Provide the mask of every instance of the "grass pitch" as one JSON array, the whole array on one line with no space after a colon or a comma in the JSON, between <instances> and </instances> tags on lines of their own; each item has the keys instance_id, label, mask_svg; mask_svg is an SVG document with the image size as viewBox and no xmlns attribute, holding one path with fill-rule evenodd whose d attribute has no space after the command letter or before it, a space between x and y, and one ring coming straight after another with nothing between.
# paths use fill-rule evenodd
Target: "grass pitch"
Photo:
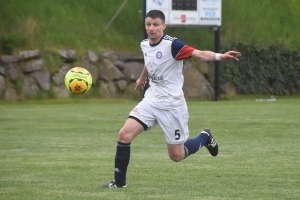
<instances>
[{"instance_id":1,"label":"grass pitch","mask_svg":"<svg viewBox=\"0 0 300 200\"><path fill-rule=\"evenodd\" d=\"M100 189L99 186L113 180L114 158L118 132L126 119L129 112L138 102L122 100L79 100L53 101L33 101L22 103L0 103L0 199L20 199L24 200L43 199L110 199L157 199L161 200L204 199L299 199L300 171L299 145L300 139L300 98L294 99L279 99L275 102L255 102L253 99L215 102L195 101L188 101L190 116L189 124L190 130L190 137L195 137L203 128L208 127L213 131L215 137L219 144L219 156L211 157L205 148L181 162L175 163L168 158L164 137L160 127L155 127L152 131L143 133L132 142L131 159L128 170L127 189Z\"/></svg>"}]
</instances>

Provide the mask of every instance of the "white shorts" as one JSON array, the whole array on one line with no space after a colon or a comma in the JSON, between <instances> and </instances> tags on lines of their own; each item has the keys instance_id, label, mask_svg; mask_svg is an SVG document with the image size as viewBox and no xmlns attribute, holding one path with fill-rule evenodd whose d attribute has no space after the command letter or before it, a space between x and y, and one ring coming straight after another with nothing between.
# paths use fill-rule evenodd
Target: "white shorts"
<instances>
[{"instance_id":1,"label":"white shorts","mask_svg":"<svg viewBox=\"0 0 300 200\"><path fill-rule=\"evenodd\" d=\"M189 115L186 104L179 107L174 107L174 109L166 110L158 109L150 105L145 98L129 113L129 118L133 118L137 121L144 127L145 131L149 130L153 127L159 124L162 129L163 129L166 141L169 144L181 144L185 142L189 137L188 122Z\"/></svg>"}]
</instances>

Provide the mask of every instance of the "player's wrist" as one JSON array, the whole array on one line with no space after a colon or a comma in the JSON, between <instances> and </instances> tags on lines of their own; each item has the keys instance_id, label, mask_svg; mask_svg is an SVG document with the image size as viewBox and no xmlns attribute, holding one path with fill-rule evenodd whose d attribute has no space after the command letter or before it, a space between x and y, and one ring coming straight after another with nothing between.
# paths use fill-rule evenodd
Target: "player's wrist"
<instances>
[{"instance_id":1,"label":"player's wrist","mask_svg":"<svg viewBox=\"0 0 300 200\"><path fill-rule=\"evenodd\" d=\"M215 53L215 59L216 61L220 61L221 59L221 54L219 53Z\"/></svg>"}]
</instances>

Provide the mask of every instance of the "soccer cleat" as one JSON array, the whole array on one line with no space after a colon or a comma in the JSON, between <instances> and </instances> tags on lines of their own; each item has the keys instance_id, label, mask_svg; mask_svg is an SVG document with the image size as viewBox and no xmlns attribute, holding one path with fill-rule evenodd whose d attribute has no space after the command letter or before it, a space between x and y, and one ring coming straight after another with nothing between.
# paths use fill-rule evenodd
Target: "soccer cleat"
<instances>
[{"instance_id":1,"label":"soccer cleat","mask_svg":"<svg viewBox=\"0 0 300 200\"><path fill-rule=\"evenodd\" d=\"M210 130L208 129L204 129L201 133L207 134L208 135L208 139L206 144L204 145L208 150L212 156L217 156L218 152L218 145L215 139L214 139L212 134Z\"/></svg>"},{"instance_id":2,"label":"soccer cleat","mask_svg":"<svg viewBox=\"0 0 300 200\"><path fill-rule=\"evenodd\" d=\"M127 184L126 184L123 186L121 186L115 182L111 181L113 182L111 182L108 184L107 184L99 187L102 188L126 188L127 186Z\"/></svg>"}]
</instances>

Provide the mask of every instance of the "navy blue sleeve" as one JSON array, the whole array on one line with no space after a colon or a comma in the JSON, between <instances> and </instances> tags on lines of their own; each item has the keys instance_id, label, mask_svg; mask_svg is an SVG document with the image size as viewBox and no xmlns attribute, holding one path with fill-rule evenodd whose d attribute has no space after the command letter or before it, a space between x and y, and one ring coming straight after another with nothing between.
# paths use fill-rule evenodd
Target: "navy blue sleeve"
<instances>
[{"instance_id":1,"label":"navy blue sleeve","mask_svg":"<svg viewBox=\"0 0 300 200\"><path fill-rule=\"evenodd\" d=\"M185 45L184 43L177 39L176 39L172 42L171 49L172 56L175 60L176 58L179 53L183 48Z\"/></svg>"}]
</instances>

